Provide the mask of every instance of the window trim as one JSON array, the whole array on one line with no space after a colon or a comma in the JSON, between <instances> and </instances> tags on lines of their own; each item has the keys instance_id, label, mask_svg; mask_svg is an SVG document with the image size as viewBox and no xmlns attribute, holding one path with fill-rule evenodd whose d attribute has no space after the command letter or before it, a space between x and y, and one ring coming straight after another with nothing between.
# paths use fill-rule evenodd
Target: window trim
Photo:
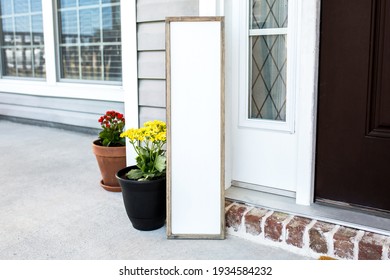
<instances>
[{"instance_id":1,"label":"window trim","mask_svg":"<svg viewBox=\"0 0 390 280\"><path fill-rule=\"evenodd\" d=\"M30 40L32 41L28 44L24 44L18 45L16 44L1 46L0 51L0 79L15 79L30 80L34 80L41 81L46 79L35 75L35 70L34 65L35 61L35 57L33 53L31 54L32 63L31 65L33 76L30 77L26 76L10 76L4 75L3 62L3 57L2 55L3 47L8 48L12 48L15 52L19 49L29 49L33 52L35 47L42 47L42 44L36 45L33 44L34 37L31 36ZM32 17L35 16L42 15L43 19L43 11L32 11L29 5L29 10L25 12L19 12L15 13L14 2L11 2L12 9L12 13L1 16L0 20L5 18L12 19L13 31L13 36L15 41L16 37L16 18L25 17L29 17L29 23L30 27L29 31L32 35L32 31L33 26ZM0 30L0 37L4 36L3 35L3 30ZM16 72L18 72L18 67L16 67ZM17 60L15 56L15 64ZM43 47L44 49L44 44Z\"/></svg>"},{"instance_id":2,"label":"window trim","mask_svg":"<svg viewBox=\"0 0 390 280\"><path fill-rule=\"evenodd\" d=\"M30 95L85 99L120 102L124 102L126 94L134 95L138 94L138 86L134 82L133 76L137 77L137 63L132 60L131 64L126 58L133 57L136 52L136 44L132 44L135 40L132 32L124 32L121 28L122 46L129 44L127 48L122 48L122 81L121 84L106 83L102 81L93 82L81 80L64 81L59 79L57 65L57 37L58 23L56 22L55 9L56 5L55 1L49 0L42 0L42 11L46 66L46 79L11 77L4 77L0 78L0 86L2 92ZM135 10L136 6L127 0L121 0L121 22L122 26L135 26L135 18L132 16L127 16L123 11ZM133 93L136 88L137 90Z\"/></svg>"},{"instance_id":3,"label":"window trim","mask_svg":"<svg viewBox=\"0 0 390 280\"><path fill-rule=\"evenodd\" d=\"M85 46L95 46L116 45L120 45L122 54L123 52L123 44L121 39L120 43L113 44L111 43L107 43L102 41L98 43L83 43L67 44L61 43L60 33L59 30L60 26L59 21L59 15L58 0L54 0L52 9L53 13L53 21L56 27L55 32L56 56L56 67L57 81L67 83L72 83L95 84L114 85L121 86L123 82L123 70L122 73L122 81L91 80L93 79L80 79L62 78L63 72L61 61L61 53L60 48L66 45L70 46L72 45L77 48ZM87 10L91 8L99 8L101 13L103 8L108 7L117 6L121 6L122 0L121 1L113 5L106 3L106 4L79 6L75 7L69 7L61 8L62 11L70 11L77 10L77 17L79 17L80 10ZM100 23L102 26L102 16L101 14ZM123 36L122 27L121 28L121 36ZM123 67L123 54L122 56L122 69ZM78 30L80 23L78 20ZM102 55L102 61L104 58ZM100 32L102 35L102 30ZM78 74L81 75L81 72Z\"/></svg>"},{"instance_id":4,"label":"window trim","mask_svg":"<svg viewBox=\"0 0 390 280\"><path fill-rule=\"evenodd\" d=\"M239 79L239 87L240 91L239 102L239 126L242 127L283 132L292 134L295 133L295 118L297 75L296 76L297 62L297 31L298 33L297 23L298 7L297 0L289 0L288 5L288 14L289 22L287 28L267 29L263 29L250 32L249 24L250 0L240 1L239 7L240 29L239 35L240 41L239 66L240 70ZM251 60L249 56L249 40L250 36L269 35L274 35L277 34L285 34L288 36L287 43L287 78L286 99L288 100L286 104L286 122L262 119L250 119L248 114L249 106L249 98L250 68Z\"/></svg>"}]
</instances>

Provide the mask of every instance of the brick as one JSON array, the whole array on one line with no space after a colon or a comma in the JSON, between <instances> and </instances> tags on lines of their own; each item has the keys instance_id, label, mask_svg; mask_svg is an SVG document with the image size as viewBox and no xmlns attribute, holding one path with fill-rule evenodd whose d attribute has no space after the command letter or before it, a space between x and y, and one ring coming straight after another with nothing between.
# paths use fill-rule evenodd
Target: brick
<instances>
[{"instance_id":1,"label":"brick","mask_svg":"<svg viewBox=\"0 0 390 280\"><path fill-rule=\"evenodd\" d=\"M254 208L245 215L245 222L246 232L253 235L258 235L262 232L261 227L261 223L262 219L268 212L269 211L264 209L258 208Z\"/></svg>"},{"instance_id":2,"label":"brick","mask_svg":"<svg viewBox=\"0 0 390 280\"><path fill-rule=\"evenodd\" d=\"M387 237L388 251L387 259L390 260L390 237Z\"/></svg>"},{"instance_id":3,"label":"brick","mask_svg":"<svg viewBox=\"0 0 390 280\"><path fill-rule=\"evenodd\" d=\"M241 221L244 213L247 209L245 206L241 205L234 205L230 207L226 214L226 226L229 227L233 227L235 231L238 231L241 225Z\"/></svg>"},{"instance_id":4,"label":"brick","mask_svg":"<svg viewBox=\"0 0 390 280\"><path fill-rule=\"evenodd\" d=\"M264 227L265 234L265 238L270 239L274 241L281 242L282 238L283 222L287 219L289 215L284 213L276 212L275 212L270 216L268 217L265 223L265 229Z\"/></svg>"},{"instance_id":5,"label":"brick","mask_svg":"<svg viewBox=\"0 0 390 280\"><path fill-rule=\"evenodd\" d=\"M368 233L366 232L359 243L359 250L358 259L361 260L380 260L382 257L382 250L384 246L386 241L386 237L376 234L372 233Z\"/></svg>"},{"instance_id":6,"label":"brick","mask_svg":"<svg viewBox=\"0 0 390 280\"><path fill-rule=\"evenodd\" d=\"M303 248L304 243L303 242L303 237L306 226L312 221L309 219L295 216L287 225L286 228L287 232L286 243L294 246L299 248Z\"/></svg>"},{"instance_id":7,"label":"brick","mask_svg":"<svg viewBox=\"0 0 390 280\"><path fill-rule=\"evenodd\" d=\"M322 222L316 222L313 227L309 230L309 240L310 238L309 244L310 248L317 253L328 254L328 246L327 242L326 233L330 232L336 226L331 224Z\"/></svg>"},{"instance_id":8,"label":"brick","mask_svg":"<svg viewBox=\"0 0 390 280\"><path fill-rule=\"evenodd\" d=\"M354 249L355 243L354 245L355 238L358 232L357 230L349 228L344 227L340 227L334 235L333 239L334 249L334 254L339 257L345 259L353 259L354 257Z\"/></svg>"}]
</instances>

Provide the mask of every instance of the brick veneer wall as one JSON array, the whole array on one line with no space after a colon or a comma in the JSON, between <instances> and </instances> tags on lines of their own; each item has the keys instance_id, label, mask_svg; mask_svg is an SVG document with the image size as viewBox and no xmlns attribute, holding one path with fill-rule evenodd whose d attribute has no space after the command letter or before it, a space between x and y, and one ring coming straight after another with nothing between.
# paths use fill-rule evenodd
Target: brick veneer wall
<instances>
[{"instance_id":1,"label":"brick veneer wall","mask_svg":"<svg viewBox=\"0 0 390 280\"><path fill-rule=\"evenodd\" d=\"M277 246L299 254L316 258L323 256L327 256L338 259L369 260L390 260L390 237L373 233L315 220L287 214L226 200L225 204L226 216L226 226L228 234L240 237L264 244Z\"/></svg>"}]
</instances>

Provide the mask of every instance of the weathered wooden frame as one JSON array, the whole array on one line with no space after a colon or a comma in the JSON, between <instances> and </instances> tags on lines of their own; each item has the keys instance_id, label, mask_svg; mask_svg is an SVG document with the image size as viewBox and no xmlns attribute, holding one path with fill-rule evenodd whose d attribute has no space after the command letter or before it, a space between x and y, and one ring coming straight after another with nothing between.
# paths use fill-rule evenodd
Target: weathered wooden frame
<instances>
[{"instance_id":1,"label":"weathered wooden frame","mask_svg":"<svg viewBox=\"0 0 390 280\"><path fill-rule=\"evenodd\" d=\"M225 98L224 93L225 89L224 26L224 17L171 17L166 19L166 78L167 102L167 237L171 239L179 238L192 239L225 239L225 234L224 192L225 188Z\"/></svg>"}]
</instances>

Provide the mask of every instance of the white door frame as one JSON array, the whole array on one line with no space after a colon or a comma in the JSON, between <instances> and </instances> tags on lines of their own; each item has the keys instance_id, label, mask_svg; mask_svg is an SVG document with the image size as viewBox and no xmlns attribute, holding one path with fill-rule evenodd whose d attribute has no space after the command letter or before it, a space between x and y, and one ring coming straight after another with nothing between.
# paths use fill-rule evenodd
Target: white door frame
<instances>
[{"instance_id":1,"label":"white door frame","mask_svg":"<svg viewBox=\"0 0 390 280\"><path fill-rule=\"evenodd\" d=\"M297 94L297 115L296 115L298 139L297 154L298 152L297 163L297 183L296 204L309 205L313 202L314 196L315 155L316 141L317 106L319 62L320 14L321 0L302 0L300 3L299 15L300 21L298 33L298 48L300 52L298 59L298 78L299 90Z\"/></svg>"},{"instance_id":2,"label":"white door frame","mask_svg":"<svg viewBox=\"0 0 390 280\"><path fill-rule=\"evenodd\" d=\"M122 61L127 63L122 63L122 70L123 82L122 86L124 95L124 102L126 121L126 128L137 128L139 125L139 116L138 93L138 66L137 43L137 34L136 1L121 0L121 15L122 37L122 43L123 49L128 49L122 53ZM135 157L136 155L134 149L126 142L127 166L135 164Z\"/></svg>"},{"instance_id":3,"label":"white door frame","mask_svg":"<svg viewBox=\"0 0 390 280\"><path fill-rule=\"evenodd\" d=\"M319 63L318 59L319 55L319 36L320 4L321 0L300 0L298 6L297 41L298 54L296 72L297 89L296 98L296 131L298 139L296 149L297 156L296 167L296 203L302 205L309 205L313 202L314 186L315 156L316 134L317 102L318 75ZM215 16L226 15L226 65L227 69L237 69L239 47L231 40L232 32L239 32L238 27L230 22L229 17L233 11L237 11L238 2L243 0L199 0L199 16L208 16L213 15ZM230 116L232 101L230 97L233 90L237 90L238 82L239 78L230 71L226 71L226 116ZM231 168L230 157L227 153L226 158L226 182L230 182ZM227 151L229 151L230 139L231 138L229 124L231 125L231 120L227 119L226 124Z\"/></svg>"}]
</instances>

